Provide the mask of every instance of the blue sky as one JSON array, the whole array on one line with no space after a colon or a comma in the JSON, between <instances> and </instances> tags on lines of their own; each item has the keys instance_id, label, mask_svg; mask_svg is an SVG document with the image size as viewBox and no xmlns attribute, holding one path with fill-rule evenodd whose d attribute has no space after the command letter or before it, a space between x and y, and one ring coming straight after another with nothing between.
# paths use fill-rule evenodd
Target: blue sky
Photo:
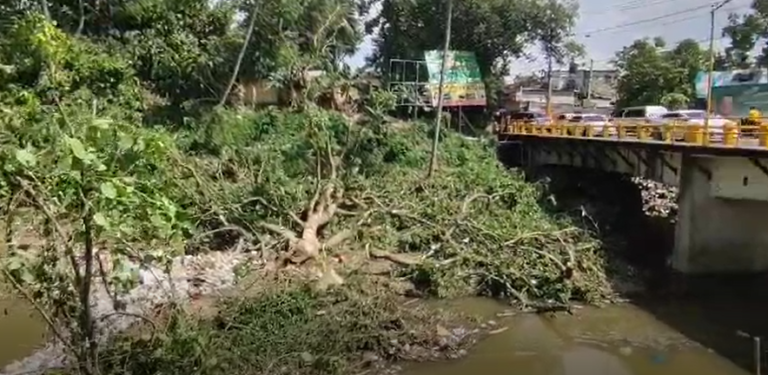
<instances>
[{"instance_id":1,"label":"blue sky","mask_svg":"<svg viewBox=\"0 0 768 375\"><path fill-rule=\"evenodd\" d=\"M702 41L702 46L707 47L706 41L709 36L709 5L713 3L707 0L580 0L580 15L575 31L577 40L586 46L588 58L594 59L596 69L609 66L609 61L618 50L639 38L661 36L670 44L688 38ZM752 0L733 0L716 13L716 39L721 37L720 29L727 24L727 15L731 12L746 12ZM532 47L530 54L532 61L521 59L514 64L511 74L524 73L544 69L544 60ZM370 39L366 39L358 51L349 61L354 68L363 65L365 57L372 53ZM728 40L716 40L716 48L721 45Z\"/></svg>"}]
</instances>

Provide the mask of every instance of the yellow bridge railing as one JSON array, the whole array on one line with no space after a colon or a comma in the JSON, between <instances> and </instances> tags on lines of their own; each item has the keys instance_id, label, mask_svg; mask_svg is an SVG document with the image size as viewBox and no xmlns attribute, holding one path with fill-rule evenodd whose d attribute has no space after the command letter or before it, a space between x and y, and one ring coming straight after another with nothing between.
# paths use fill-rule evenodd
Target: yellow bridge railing
<instances>
[{"instance_id":1,"label":"yellow bridge railing","mask_svg":"<svg viewBox=\"0 0 768 375\"><path fill-rule=\"evenodd\" d=\"M545 137L588 138L603 138L643 142L662 142L676 144L691 144L709 146L750 147L768 148L768 122L757 125L743 125L739 122L734 121L724 125L709 126L707 130L703 124L671 123L660 125L655 124L639 123L635 121L621 121L611 122L605 125L589 125L569 122L533 123L522 121L511 121L503 119L495 127L496 134L500 136L509 135L529 135ZM704 135L708 132L709 136Z\"/></svg>"}]
</instances>

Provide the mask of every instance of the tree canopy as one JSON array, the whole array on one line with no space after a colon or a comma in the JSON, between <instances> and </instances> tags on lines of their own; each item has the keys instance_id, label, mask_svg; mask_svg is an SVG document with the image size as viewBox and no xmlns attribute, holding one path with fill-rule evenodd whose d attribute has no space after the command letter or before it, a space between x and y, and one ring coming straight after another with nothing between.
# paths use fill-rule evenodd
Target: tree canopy
<instances>
[{"instance_id":1,"label":"tree canopy","mask_svg":"<svg viewBox=\"0 0 768 375\"><path fill-rule=\"evenodd\" d=\"M665 49L666 45L663 39L657 38L653 40L647 39L637 40L617 53L615 63L620 75L617 85L617 106L621 107L637 105L660 104L665 97L667 101L673 97L678 104L680 95L691 100L695 99L694 81L696 74L705 69L707 52L702 50L696 41L689 39L681 41L673 49Z\"/></svg>"},{"instance_id":2,"label":"tree canopy","mask_svg":"<svg viewBox=\"0 0 768 375\"><path fill-rule=\"evenodd\" d=\"M234 0L124 0L120 1L56 0L27 1L13 0L2 4L0 44L10 46L17 42L8 37L23 20L33 14L40 14L54 23L61 32L74 38L74 43L100 49L127 63L126 69L142 83L143 88L174 107L183 107L185 103L216 102L225 90L249 28L253 31L236 78L243 80L254 78L270 78L278 84L290 85L289 81L309 69L319 68L333 70L342 58L354 52L361 39L361 28L358 22L355 0L303 0L258 2ZM26 70L27 84L34 84L40 75ZM9 54L3 61L13 61L12 55L23 56L6 47ZM17 75L7 81L18 83L21 76Z\"/></svg>"},{"instance_id":3,"label":"tree canopy","mask_svg":"<svg viewBox=\"0 0 768 375\"><path fill-rule=\"evenodd\" d=\"M578 8L574 2L553 0L455 0L451 36L451 49L475 52L483 77L500 77L506 73L513 59L521 56L527 47L538 44L546 54L554 57L556 61L561 62L567 59L570 51L580 51L571 38ZM432 0L368 0L361 3L362 12L368 12L375 6L381 11L366 23L366 32L374 34L375 50L369 61L386 73L391 58L419 59L424 50L440 49L445 33L445 2Z\"/></svg>"},{"instance_id":4,"label":"tree canopy","mask_svg":"<svg viewBox=\"0 0 768 375\"><path fill-rule=\"evenodd\" d=\"M730 38L730 44L725 50L720 62L723 69L745 69L753 66L768 67L768 0L754 0L749 11L743 14L733 13L729 14L729 25L722 29L722 36ZM753 56L752 52L761 42L764 46L758 56Z\"/></svg>"}]
</instances>

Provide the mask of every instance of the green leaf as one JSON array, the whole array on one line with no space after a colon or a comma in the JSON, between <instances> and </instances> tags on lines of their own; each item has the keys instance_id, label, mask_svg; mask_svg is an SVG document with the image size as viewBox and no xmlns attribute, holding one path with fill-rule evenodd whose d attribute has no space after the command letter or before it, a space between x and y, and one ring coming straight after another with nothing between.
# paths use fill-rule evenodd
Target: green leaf
<instances>
[{"instance_id":1,"label":"green leaf","mask_svg":"<svg viewBox=\"0 0 768 375\"><path fill-rule=\"evenodd\" d=\"M133 138L128 134L122 133L119 136L118 147L123 150L125 150L129 149L133 146L134 142Z\"/></svg>"},{"instance_id":2,"label":"green leaf","mask_svg":"<svg viewBox=\"0 0 768 375\"><path fill-rule=\"evenodd\" d=\"M109 223L105 216L101 213L100 212L95 214L94 213L93 219L94 223L99 226L103 228L107 228L109 227Z\"/></svg>"},{"instance_id":3,"label":"green leaf","mask_svg":"<svg viewBox=\"0 0 768 375\"><path fill-rule=\"evenodd\" d=\"M20 270L20 278L24 286L25 285L30 285L34 283L36 281L34 275L27 269L24 269Z\"/></svg>"},{"instance_id":4,"label":"green leaf","mask_svg":"<svg viewBox=\"0 0 768 375\"><path fill-rule=\"evenodd\" d=\"M101 129L105 129L109 127L109 126L112 122L112 120L107 118L98 118L93 121L93 126L97 127Z\"/></svg>"},{"instance_id":5,"label":"green leaf","mask_svg":"<svg viewBox=\"0 0 768 375\"><path fill-rule=\"evenodd\" d=\"M22 258L21 259L18 255L9 256L6 262L5 265L9 272L10 271L14 271L19 269L23 267L24 266L24 262Z\"/></svg>"},{"instance_id":6,"label":"green leaf","mask_svg":"<svg viewBox=\"0 0 768 375\"><path fill-rule=\"evenodd\" d=\"M115 199L117 196L117 192L114 185L110 182L105 182L100 185L100 190L102 195L110 199Z\"/></svg>"},{"instance_id":7,"label":"green leaf","mask_svg":"<svg viewBox=\"0 0 768 375\"><path fill-rule=\"evenodd\" d=\"M26 148L24 149L20 149L15 152L15 156L17 161L21 164L27 167L31 167L35 165L37 161L36 157L30 149Z\"/></svg>"},{"instance_id":8,"label":"green leaf","mask_svg":"<svg viewBox=\"0 0 768 375\"><path fill-rule=\"evenodd\" d=\"M69 137L65 137L65 141L73 154L77 158L81 160L85 160L89 158L89 154L86 150L83 144L77 139Z\"/></svg>"}]
</instances>

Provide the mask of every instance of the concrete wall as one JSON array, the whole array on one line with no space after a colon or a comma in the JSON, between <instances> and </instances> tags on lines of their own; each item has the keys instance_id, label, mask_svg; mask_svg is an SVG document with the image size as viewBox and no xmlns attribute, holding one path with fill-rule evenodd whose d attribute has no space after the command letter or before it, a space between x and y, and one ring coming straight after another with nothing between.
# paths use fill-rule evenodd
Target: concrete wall
<instances>
[{"instance_id":1,"label":"concrete wall","mask_svg":"<svg viewBox=\"0 0 768 375\"><path fill-rule=\"evenodd\" d=\"M724 158L720 159L688 156L684 156L680 179L679 202L679 214L675 235L675 246L673 254L673 267L679 271L689 274L721 273L730 272L756 272L768 270L768 201L755 199L744 199L745 197L758 198L768 192L768 185L755 184L749 190L755 191L752 197L742 189L727 189L730 183L719 178L730 174L733 178L741 171L741 175L754 173L753 168L747 159ZM713 172L711 178L704 172L708 170Z\"/></svg>"}]
</instances>

